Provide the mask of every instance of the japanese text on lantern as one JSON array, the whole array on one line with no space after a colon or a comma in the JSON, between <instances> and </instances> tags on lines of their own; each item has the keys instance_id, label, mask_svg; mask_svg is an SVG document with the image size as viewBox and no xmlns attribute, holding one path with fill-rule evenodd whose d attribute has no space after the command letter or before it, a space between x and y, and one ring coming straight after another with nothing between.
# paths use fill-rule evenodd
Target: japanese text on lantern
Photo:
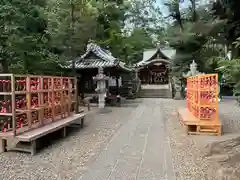
<instances>
[{"instance_id":1,"label":"japanese text on lantern","mask_svg":"<svg viewBox=\"0 0 240 180\"><path fill-rule=\"evenodd\" d=\"M197 118L200 120L218 120L218 75L216 74L206 74L202 75L198 75L187 78L187 107L192 114Z\"/></svg>"}]
</instances>

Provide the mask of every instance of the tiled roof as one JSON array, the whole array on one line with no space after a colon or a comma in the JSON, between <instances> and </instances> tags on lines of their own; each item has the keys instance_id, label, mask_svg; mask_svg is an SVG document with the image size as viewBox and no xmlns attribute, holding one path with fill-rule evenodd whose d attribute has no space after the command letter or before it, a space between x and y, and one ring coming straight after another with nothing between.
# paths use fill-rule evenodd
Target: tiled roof
<instances>
[{"instance_id":1,"label":"tiled roof","mask_svg":"<svg viewBox=\"0 0 240 180\"><path fill-rule=\"evenodd\" d=\"M85 53L81 57L77 58L76 63L76 68L91 68L106 67L110 67L115 66L118 64L118 60L114 57L111 54L111 53L106 50L103 49L96 44L95 43L91 43L87 45L87 49ZM93 59L88 59L87 57L91 51L96 57Z\"/></svg>"},{"instance_id":2,"label":"tiled roof","mask_svg":"<svg viewBox=\"0 0 240 180\"><path fill-rule=\"evenodd\" d=\"M75 67L79 69L95 68L104 67L102 68L109 67L113 67L118 66L123 69L128 71L132 71L133 69L126 66L125 64L114 57L113 57L109 51L103 49L96 44L95 43L91 43L87 45L87 49L85 53L80 57L76 59L76 62ZM86 57L91 53L92 53L96 56L93 58L89 57L91 58ZM65 67L67 68L71 68L72 66L70 62L68 63L70 64Z\"/></svg>"},{"instance_id":3,"label":"tiled roof","mask_svg":"<svg viewBox=\"0 0 240 180\"><path fill-rule=\"evenodd\" d=\"M159 49L157 48L155 49L151 49L144 51L143 56L143 60L137 63L137 67L138 66L144 65L146 62L150 61L150 60L158 51L159 50L163 55L164 56L168 59L172 59L175 55L176 54L176 50L175 50L171 48L163 48Z\"/></svg>"},{"instance_id":4,"label":"tiled roof","mask_svg":"<svg viewBox=\"0 0 240 180\"><path fill-rule=\"evenodd\" d=\"M90 43L87 45L87 49L85 53L86 54L84 54L76 61L80 61L86 58L87 55L91 52L92 52L101 59L107 61L115 61L116 59L116 58L112 56L110 52L106 50L101 48L101 47L94 43Z\"/></svg>"},{"instance_id":5,"label":"tiled roof","mask_svg":"<svg viewBox=\"0 0 240 180\"><path fill-rule=\"evenodd\" d=\"M113 67L118 65L118 61L104 61L100 59L87 59L85 60L80 62L76 62L76 68L82 69L89 68L107 67Z\"/></svg>"}]
</instances>

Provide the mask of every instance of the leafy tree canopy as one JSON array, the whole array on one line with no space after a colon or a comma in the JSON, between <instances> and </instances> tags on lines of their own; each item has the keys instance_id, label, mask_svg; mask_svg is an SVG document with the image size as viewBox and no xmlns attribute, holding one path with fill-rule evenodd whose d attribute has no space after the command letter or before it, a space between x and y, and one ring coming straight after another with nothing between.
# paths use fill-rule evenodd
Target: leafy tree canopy
<instances>
[{"instance_id":1,"label":"leafy tree canopy","mask_svg":"<svg viewBox=\"0 0 240 180\"><path fill-rule=\"evenodd\" d=\"M72 60L84 53L85 47L90 39L95 41L112 52L113 55L130 64L140 61L143 52L145 48L154 47L154 41L158 35L164 33L164 20L160 11L155 5L155 0L145 0L141 1L129 0L103 0L101 1L95 0L25 0L1 0L0 5L0 62L5 72L28 73L38 73L36 74L52 73L54 68L55 73L63 71L59 68L59 64L63 65L70 60Z\"/></svg>"}]
</instances>

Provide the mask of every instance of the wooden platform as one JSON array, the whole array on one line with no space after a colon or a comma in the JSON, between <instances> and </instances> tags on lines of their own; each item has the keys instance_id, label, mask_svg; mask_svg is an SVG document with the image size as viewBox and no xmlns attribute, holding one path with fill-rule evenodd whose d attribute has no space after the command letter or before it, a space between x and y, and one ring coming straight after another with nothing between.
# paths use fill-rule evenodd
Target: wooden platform
<instances>
[{"instance_id":1,"label":"wooden platform","mask_svg":"<svg viewBox=\"0 0 240 180\"><path fill-rule=\"evenodd\" d=\"M36 129L26 132L11 138L15 141L19 142L16 146L15 148L11 148L11 150L23 151L24 152L30 152L33 156L36 152L36 140L44 136L59 130L62 130L62 134L64 138L66 135L66 127L71 126L77 126L83 128L84 124L84 120L85 114L83 113L79 113L81 114L75 114L64 119L48 124ZM0 137L3 139L0 139L1 151L6 151L7 147L7 143L6 145L7 140L11 140L10 139L9 137Z\"/></svg>"},{"instance_id":2,"label":"wooden platform","mask_svg":"<svg viewBox=\"0 0 240 180\"><path fill-rule=\"evenodd\" d=\"M206 120L201 120L201 121L194 116L187 108L180 108L182 109L178 109L178 114L180 122L184 127L185 125L188 134L201 135L215 135L220 136L222 132L221 130L222 128L221 124L219 120L214 121Z\"/></svg>"}]
</instances>

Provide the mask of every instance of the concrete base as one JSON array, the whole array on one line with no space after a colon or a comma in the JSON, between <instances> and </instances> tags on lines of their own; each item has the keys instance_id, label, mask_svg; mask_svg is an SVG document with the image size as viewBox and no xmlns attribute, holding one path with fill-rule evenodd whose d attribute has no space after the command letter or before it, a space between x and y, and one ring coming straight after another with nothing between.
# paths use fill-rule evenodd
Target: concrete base
<instances>
[{"instance_id":1,"label":"concrete base","mask_svg":"<svg viewBox=\"0 0 240 180\"><path fill-rule=\"evenodd\" d=\"M174 100L182 100L183 98L181 94L182 93L178 91L175 93Z\"/></svg>"},{"instance_id":2,"label":"concrete base","mask_svg":"<svg viewBox=\"0 0 240 180\"><path fill-rule=\"evenodd\" d=\"M186 108L182 108L178 109L178 114L179 120L182 125L186 127L187 134L196 135L215 135L220 136L222 133L222 126L219 120L220 119L212 120L201 120L196 117Z\"/></svg>"},{"instance_id":3,"label":"concrete base","mask_svg":"<svg viewBox=\"0 0 240 180\"><path fill-rule=\"evenodd\" d=\"M172 98L172 94L171 90L164 85L154 85L156 86L148 85L150 86L145 86L144 89L143 87L139 93L140 98ZM165 87L162 87L163 86Z\"/></svg>"}]
</instances>

